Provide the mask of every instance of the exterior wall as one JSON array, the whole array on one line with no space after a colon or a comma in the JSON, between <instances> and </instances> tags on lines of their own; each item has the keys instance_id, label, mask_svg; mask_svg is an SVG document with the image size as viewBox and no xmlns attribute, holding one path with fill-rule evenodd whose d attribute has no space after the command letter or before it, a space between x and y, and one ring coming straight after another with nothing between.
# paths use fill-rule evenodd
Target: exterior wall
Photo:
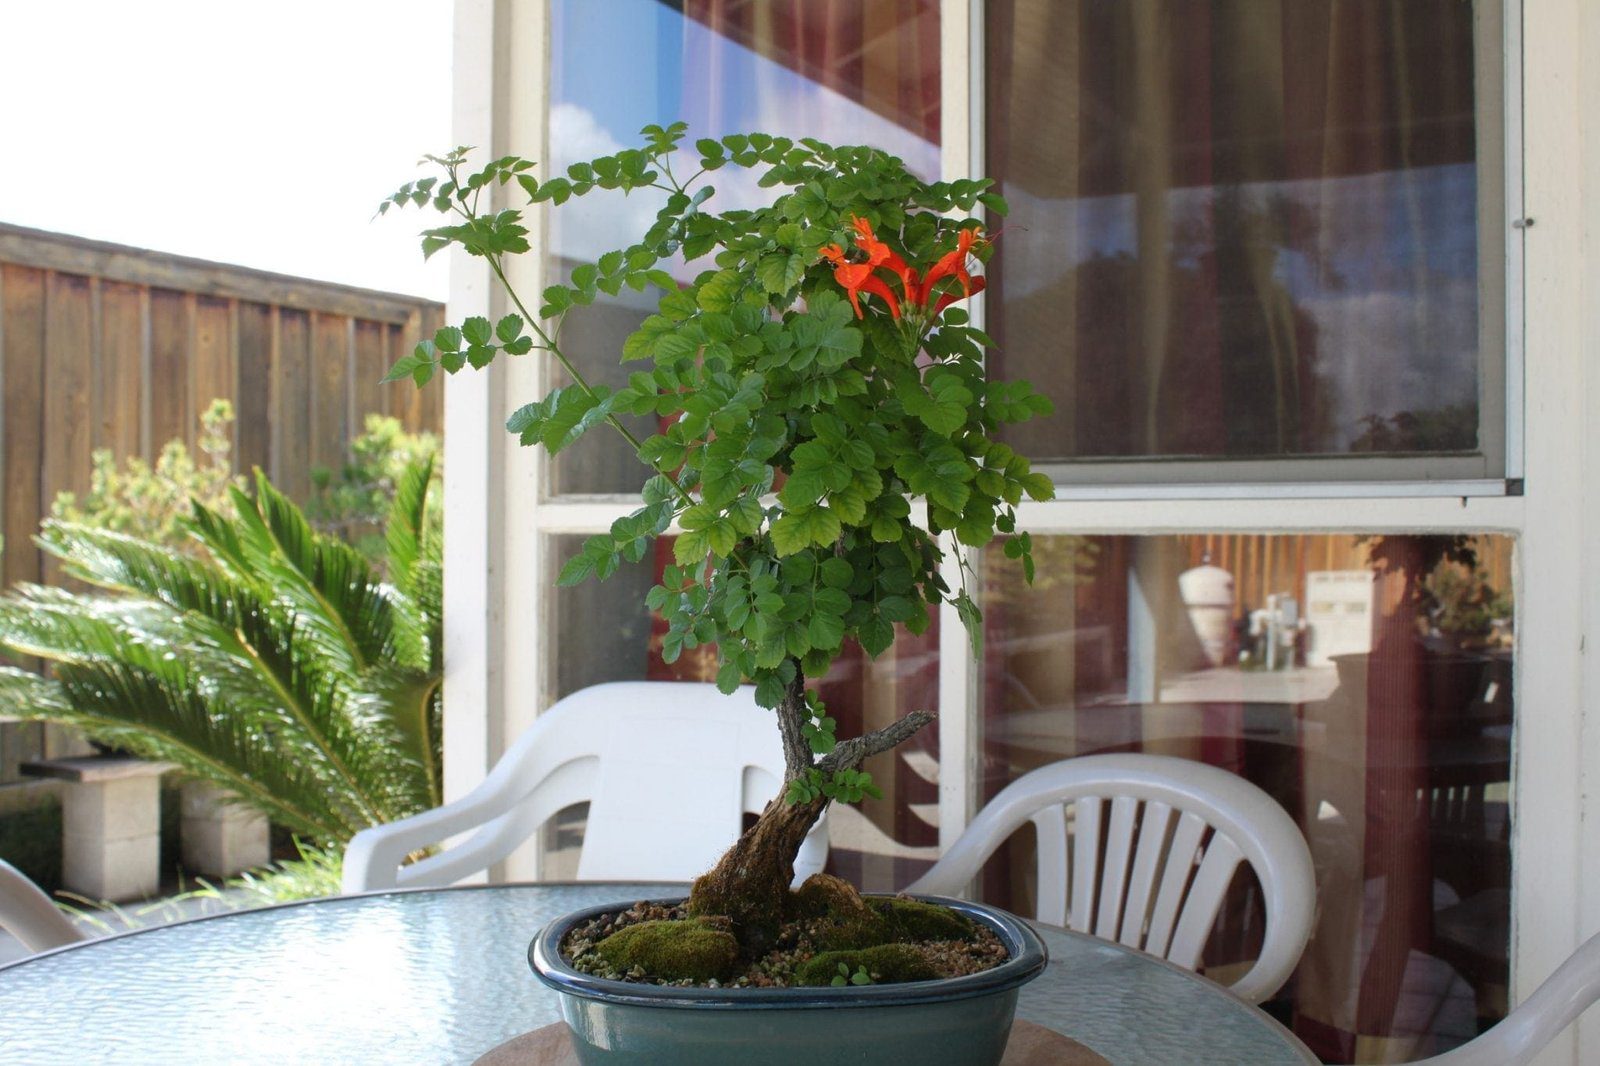
<instances>
[{"instance_id":1,"label":"exterior wall","mask_svg":"<svg viewBox=\"0 0 1600 1066\"><path fill-rule=\"evenodd\" d=\"M1600 98L1600 6L1583 0L1527 0L1521 7L1521 51L1506 56L1512 100L1521 79L1522 158L1509 160L1510 218L1534 220L1511 237L1523 242L1522 274L1510 271L1511 348L1522 342L1522 381L1508 381L1509 423L1522 437L1511 444L1512 470L1521 458L1525 495L1457 497L1400 493L1336 499L1314 487L1241 493L1235 497L1083 498L1025 505L1019 519L1029 530L1090 533L1413 532L1497 532L1517 537L1517 660L1512 1000L1521 1000L1588 936L1600 930L1600 851L1590 842L1600 808L1600 708L1600 668L1586 642L1600 627L1600 327L1600 120L1586 103ZM447 787L454 798L480 779L505 744L548 699L539 656L528 653L540 635L541 533L602 527L617 511L604 501L537 507L540 470L508 435L493 431L472 441L472 455L452 463L452 583L447 586L448 629L446 719ZM544 144L545 5L539 0L458 0L457 141L539 158ZM957 625L947 624L941 664L941 844L948 845L970 813L975 705L972 667ZM976 25L981 0L944 0L947 176L963 175L974 157L967 134L971 41L950 28ZM496 427L514 397L537 395L532 382L497 373L451 379L446 422ZM485 312L488 272L474 262L456 261L451 317ZM1564 1033L1538 1061L1551 1064L1600 1060L1599 1019ZM515 282L538 292L537 267L529 261ZM517 858L505 873L522 877L537 867ZM453 455L462 456L462 431L452 430ZM533 375L532 361L519 361L515 374Z\"/></svg>"}]
</instances>

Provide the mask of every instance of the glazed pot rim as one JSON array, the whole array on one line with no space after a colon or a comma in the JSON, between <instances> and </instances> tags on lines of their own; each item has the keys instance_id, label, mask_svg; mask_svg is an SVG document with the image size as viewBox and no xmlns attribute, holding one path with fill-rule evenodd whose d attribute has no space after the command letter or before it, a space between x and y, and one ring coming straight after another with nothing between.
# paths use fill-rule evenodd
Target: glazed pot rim
<instances>
[{"instance_id":1,"label":"glazed pot rim","mask_svg":"<svg viewBox=\"0 0 1600 1066\"><path fill-rule=\"evenodd\" d=\"M529 963L538 979L560 993L612 1004L721 1010L854 1008L933 1003L1000 993L1020 987L1042 972L1048 961L1047 948L1027 922L995 907L941 896L912 895L903 897L946 906L987 927L998 936L1011 955L1004 963L979 973L925 981L847 987L721 988L665 986L618 981L594 976L574 969L560 957L559 945L571 927L596 916L632 906L638 900L594 905L553 920L535 937L528 950ZM684 897L647 901L668 906L679 904Z\"/></svg>"}]
</instances>

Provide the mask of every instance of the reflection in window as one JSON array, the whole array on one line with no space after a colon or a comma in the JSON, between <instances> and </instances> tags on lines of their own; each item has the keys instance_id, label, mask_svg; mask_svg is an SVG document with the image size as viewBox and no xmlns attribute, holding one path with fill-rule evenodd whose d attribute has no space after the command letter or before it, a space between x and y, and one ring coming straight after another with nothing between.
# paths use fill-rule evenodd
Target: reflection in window
<instances>
[{"instance_id":1,"label":"reflection in window","mask_svg":"<svg viewBox=\"0 0 1600 1066\"><path fill-rule=\"evenodd\" d=\"M1039 381L1056 400L1057 414L1016 430L1013 442L1036 459L1475 453L1480 447L1480 345L1492 347L1499 299L1480 300L1502 253L1494 212L1478 217L1499 160L1479 158L1495 142L1477 122L1499 86L1479 86L1474 49L1497 49L1498 40L1474 40L1489 5L1450 0L1336 3L1319 0L1148 0L996 0L986 6L987 166L1013 207L990 268L990 317L1004 374Z\"/></svg>"},{"instance_id":2,"label":"reflection in window","mask_svg":"<svg viewBox=\"0 0 1600 1066\"><path fill-rule=\"evenodd\" d=\"M623 566L605 582L591 581L556 591L553 619L557 638L549 643L555 699L602 682L628 680L714 682L718 668L714 645L687 650L670 665L661 656L667 621L644 606L645 595L672 560L672 538L663 538L641 564ZM830 811L830 870L871 891L897 892L937 859L938 749L936 728L929 727L901 747L870 759L864 766L884 792L884 798ZM826 678L811 682L837 722L840 737L880 728L918 708L938 712L938 616L919 637L898 626L895 646L874 661L850 641ZM543 834L546 877L554 879L575 869L583 831L582 812L569 812ZM583 547L584 536L550 537L549 581Z\"/></svg>"},{"instance_id":3,"label":"reflection in window","mask_svg":"<svg viewBox=\"0 0 1600 1066\"><path fill-rule=\"evenodd\" d=\"M904 159L915 173L934 180L939 171L939 23L938 0L686 0L555 0L551 12L550 173L561 174L569 164L634 145L641 126L686 121L693 140L754 131L844 144L871 143ZM649 226L664 199L644 191L627 196L597 192L550 212L550 277L565 277L577 265L633 243ZM627 377L619 358L623 339L654 309L659 294L624 291L573 314L562 328L563 346L593 382L621 386ZM614 434L592 433L552 462L556 493L619 493L637 491L646 471ZM757 175L729 167L714 174L721 209L750 205L767 193L756 186ZM690 148L674 171L684 178L696 172L698 157ZM674 272L686 279L705 267L703 261L691 269L679 264ZM653 430L645 423L633 427L644 437Z\"/></svg>"},{"instance_id":4,"label":"reflection in window","mask_svg":"<svg viewBox=\"0 0 1600 1066\"><path fill-rule=\"evenodd\" d=\"M995 551L986 573L982 800L1037 766L1093 752L1140 751L1191 758L1232 770L1262 787L1289 811L1307 835L1317 869L1319 922L1300 966L1274 1008L1326 1062L1392 1062L1446 1050L1505 1013L1510 885L1510 750L1513 720L1511 540L1497 536L1197 535L1153 537L1035 536L1040 581L1030 590ZM1259 945L1261 914L1253 878L1242 874L1204 956L1210 973L1231 981ZM1031 834L1025 830L985 873L984 898L1031 913L1034 875Z\"/></svg>"}]
</instances>

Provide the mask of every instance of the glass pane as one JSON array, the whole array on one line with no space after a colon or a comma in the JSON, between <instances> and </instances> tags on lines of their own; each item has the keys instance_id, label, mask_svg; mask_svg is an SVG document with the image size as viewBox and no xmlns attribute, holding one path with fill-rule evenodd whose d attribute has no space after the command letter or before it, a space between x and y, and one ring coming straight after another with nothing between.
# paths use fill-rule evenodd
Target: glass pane
<instances>
[{"instance_id":1,"label":"glass pane","mask_svg":"<svg viewBox=\"0 0 1600 1066\"><path fill-rule=\"evenodd\" d=\"M557 698L606 681L635 680L714 682L717 666L714 645L686 651L674 664L663 663L660 650L667 627L665 619L644 606L645 595L672 560L671 538L663 538L643 563L623 567L611 578L556 590L554 601L555 640L548 647ZM937 859L938 749L936 727L930 726L909 742L864 764L884 793L884 798L830 811L832 848L827 869L871 891L897 891ZM812 684L838 723L838 736L855 736L921 708L937 712L938 618L920 637L899 630L894 647L874 662L850 641L827 677ZM560 815L544 835L547 880L574 876L585 812L576 810ZM582 547L584 536L564 535L550 538L549 581Z\"/></svg>"},{"instance_id":2,"label":"glass pane","mask_svg":"<svg viewBox=\"0 0 1600 1066\"><path fill-rule=\"evenodd\" d=\"M1288 811L1306 834L1317 870L1318 923L1293 981L1271 1006L1324 1061L1377 1063L1441 1053L1505 1014L1509 923L1512 702L1512 540L1503 536L1227 535L1143 537L1034 537L1040 577L1031 590L998 551L987 556L983 704L983 801L1032 768L1079 755L1115 750L1167 754L1221 766L1259 785ZM1254 877L1239 877L1205 953L1206 972L1226 983L1240 976L1260 943L1262 917ZM984 898L1032 913L1036 883L1032 828L1016 835L985 872Z\"/></svg>"},{"instance_id":3,"label":"glass pane","mask_svg":"<svg viewBox=\"0 0 1600 1066\"><path fill-rule=\"evenodd\" d=\"M1500 88L1477 85L1482 54L1500 42L1476 39L1475 26L1492 25L1481 6L1456 0L1338 3L1316 0L1148 0L995 0L985 6L987 172L999 179L1012 208L989 270L989 318L1004 376L1031 378L1056 400L1056 414L1011 430L1011 442L1037 460L1465 454L1480 451L1480 415L1493 409L1480 371L1482 346L1500 358L1498 295L1485 307L1502 249L1494 203L1498 131L1479 128Z\"/></svg>"},{"instance_id":4,"label":"glass pane","mask_svg":"<svg viewBox=\"0 0 1600 1066\"><path fill-rule=\"evenodd\" d=\"M775 0L754 5L743 0L556 0L551 4L550 173L560 173L571 163L634 144L641 126L687 121L692 140L758 130L778 135L877 145L903 158L914 172L931 179L939 174L939 24L937 0ZM662 201L643 192L630 195L596 193L551 212L549 276L565 278L577 264L633 243L648 227ZM653 310L658 295L625 291L617 299L601 295L593 306L578 310L562 328L563 347L591 381L617 386L627 381L619 356L623 339ZM617 434L596 430L553 461L555 492L573 494L633 492L643 484L645 471ZM750 204L761 191L751 176L728 169L717 173L718 203L727 208ZM696 156L684 155L682 176L694 173ZM687 270L680 265L674 272L685 279L704 267ZM652 431L647 422L632 427L642 437Z\"/></svg>"}]
</instances>

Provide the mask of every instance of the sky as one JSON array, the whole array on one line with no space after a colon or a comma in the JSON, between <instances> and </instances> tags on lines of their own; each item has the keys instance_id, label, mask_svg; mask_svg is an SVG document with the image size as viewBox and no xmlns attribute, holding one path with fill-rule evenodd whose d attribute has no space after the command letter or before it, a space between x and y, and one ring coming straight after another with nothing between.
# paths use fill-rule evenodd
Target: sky
<instances>
[{"instance_id":1,"label":"sky","mask_svg":"<svg viewBox=\"0 0 1600 1066\"><path fill-rule=\"evenodd\" d=\"M0 222L351 285L440 299L446 296L445 257L424 265L415 236L427 216L409 213L372 220L379 200L416 174L420 155L450 148L451 0L274 0L266 5L217 0L17 0L0 8Z\"/></svg>"},{"instance_id":2,"label":"sky","mask_svg":"<svg viewBox=\"0 0 1600 1066\"><path fill-rule=\"evenodd\" d=\"M557 0L552 6L552 61L549 168L558 173L569 164L640 144L639 129L649 123L665 125L682 119L690 128L674 172L685 178L699 167L695 139L758 131L795 138L813 136L837 144L872 143L904 159L913 171L932 180L938 178L939 147L850 99L736 43L655 0ZM556 255L568 260L593 260L605 251L630 245L650 226L663 198L639 191L627 197L598 193L570 203L551 215L550 240ZM756 186L759 173L728 166L711 176L717 211L767 203L771 193ZM680 272L687 279L706 266L702 263Z\"/></svg>"}]
</instances>

